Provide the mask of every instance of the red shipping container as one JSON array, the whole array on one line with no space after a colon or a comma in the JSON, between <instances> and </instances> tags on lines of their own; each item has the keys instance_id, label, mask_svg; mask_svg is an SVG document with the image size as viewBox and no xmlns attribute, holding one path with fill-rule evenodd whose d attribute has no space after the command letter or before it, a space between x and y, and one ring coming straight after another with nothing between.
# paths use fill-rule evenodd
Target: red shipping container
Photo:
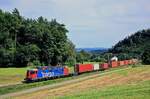
<instances>
[{"instance_id":1,"label":"red shipping container","mask_svg":"<svg viewBox=\"0 0 150 99\"><path fill-rule=\"evenodd\" d=\"M76 67L78 69L76 69L78 73L88 72L89 71L93 71L93 64L77 64Z\"/></svg>"},{"instance_id":2,"label":"red shipping container","mask_svg":"<svg viewBox=\"0 0 150 99\"><path fill-rule=\"evenodd\" d=\"M108 69L109 68L109 64L107 63L102 63L104 64L100 64L100 68L103 69Z\"/></svg>"},{"instance_id":3,"label":"red shipping container","mask_svg":"<svg viewBox=\"0 0 150 99\"><path fill-rule=\"evenodd\" d=\"M127 60L125 60L124 63L125 65L129 65L129 61Z\"/></svg>"},{"instance_id":4,"label":"red shipping container","mask_svg":"<svg viewBox=\"0 0 150 99\"><path fill-rule=\"evenodd\" d=\"M111 61L111 67L113 68L114 67L118 67L118 62L117 61L113 61L112 63Z\"/></svg>"},{"instance_id":5,"label":"red shipping container","mask_svg":"<svg viewBox=\"0 0 150 99\"><path fill-rule=\"evenodd\" d=\"M121 66L125 65L124 64L124 61L118 61L118 65Z\"/></svg>"},{"instance_id":6,"label":"red shipping container","mask_svg":"<svg viewBox=\"0 0 150 99\"><path fill-rule=\"evenodd\" d=\"M129 60L129 65L133 64L132 63L132 60Z\"/></svg>"},{"instance_id":7,"label":"red shipping container","mask_svg":"<svg viewBox=\"0 0 150 99\"><path fill-rule=\"evenodd\" d=\"M68 67L64 67L64 74L65 76L69 75L69 68Z\"/></svg>"}]
</instances>

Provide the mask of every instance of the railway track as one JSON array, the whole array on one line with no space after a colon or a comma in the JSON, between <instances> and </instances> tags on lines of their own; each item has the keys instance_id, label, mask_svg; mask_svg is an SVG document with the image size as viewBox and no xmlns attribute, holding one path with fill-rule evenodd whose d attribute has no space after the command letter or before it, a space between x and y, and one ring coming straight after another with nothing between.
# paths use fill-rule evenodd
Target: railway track
<instances>
[{"instance_id":1,"label":"railway track","mask_svg":"<svg viewBox=\"0 0 150 99\"><path fill-rule=\"evenodd\" d=\"M86 80L91 79L104 75L116 72L121 71L128 69L130 69L130 67L126 67L124 68L120 68L116 70L109 71L105 72L102 73L98 72L94 74L92 74L88 76L83 77L74 79L72 80L66 81L62 81L64 82L49 85L47 85L39 87L28 89L23 91L17 92L6 94L0 96L0 99L10 98L16 96L23 95L21 94L26 94L42 90L49 89L57 88L63 86L74 83L81 82Z\"/></svg>"}]
</instances>

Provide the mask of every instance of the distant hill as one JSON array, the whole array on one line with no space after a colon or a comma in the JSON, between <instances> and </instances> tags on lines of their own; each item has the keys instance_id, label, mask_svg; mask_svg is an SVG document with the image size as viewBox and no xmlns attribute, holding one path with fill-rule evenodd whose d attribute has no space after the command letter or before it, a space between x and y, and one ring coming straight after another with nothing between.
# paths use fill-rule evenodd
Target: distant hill
<instances>
[{"instance_id":1,"label":"distant hill","mask_svg":"<svg viewBox=\"0 0 150 99\"><path fill-rule=\"evenodd\" d=\"M136 56L140 57L144 50L149 46L150 46L150 29L144 29L146 30L142 30L135 33L133 35L129 36L124 39L120 41L110 49L109 48L109 52L116 53L116 54L119 53L125 53L129 55L130 53L130 56Z\"/></svg>"},{"instance_id":2,"label":"distant hill","mask_svg":"<svg viewBox=\"0 0 150 99\"><path fill-rule=\"evenodd\" d=\"M109 49L107 48L103 48L99 47L101 48L76 48L77 53L78 52L82 50L86 51L87 52L105 52Z\"/></svg>"}]
</instances>

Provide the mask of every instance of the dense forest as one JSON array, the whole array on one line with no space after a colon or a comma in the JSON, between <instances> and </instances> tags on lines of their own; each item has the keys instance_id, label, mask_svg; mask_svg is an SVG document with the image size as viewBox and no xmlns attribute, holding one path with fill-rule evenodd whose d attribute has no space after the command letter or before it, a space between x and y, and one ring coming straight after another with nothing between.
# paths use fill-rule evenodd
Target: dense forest
<instances>
[{"instance_id":1,"label":"dense forest","mask_svg":"<svg viewBox=\"0 0 150 99\"><path fill-rule=\"evenodd\" d=\"M8 67L12 66L19 67L35 65L55 65L58 63L63 63L67 61L74 61L75 55L75 47L71 41L67 38L67 34L68 30L66 29L64 24L62 24L58 23L54 18L50 21L42 17L36 18L38 19L24 18L24 17L20 15L19 11L15 8L12 13L8 12L3 12L5 11L0 10L0 67Z\"/></svg>"},{"instance_id":2,"label":"dense forest","mask_svg":"<svg viewBox=\"0 0 150 99\"><path fill-rule=\"evenodd\" d=\"M150 50L149 52L150 46L150 29L144 29L146 30L142 30L135 33L130 36L129 36L124 39L120 41L108 51L115 54L121 59L125 58L129 59L127 58L135 58L142 59L145 64L145 60L147 60L146 63L148 63L148 59L149 60L149 64L150 64L150 60L148 58L150 58Z\"/></svg>"}]
</instances>

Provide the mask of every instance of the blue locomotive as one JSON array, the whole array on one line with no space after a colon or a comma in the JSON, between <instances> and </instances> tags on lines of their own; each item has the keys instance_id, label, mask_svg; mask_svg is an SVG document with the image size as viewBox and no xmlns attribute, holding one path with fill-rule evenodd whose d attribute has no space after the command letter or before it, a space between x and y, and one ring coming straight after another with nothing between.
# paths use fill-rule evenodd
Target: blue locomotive
<instances>
[{"instance_id":1,"label":"blue locomotive","mask_svg":"<svg viewBox=\"0 0 150 99\"><path fill-rule=\"evenodd\" d=\"M28 81L36 81L44 79L49 79L59 77L65 76L69 75L69 69L67 67L57 66L41 66L43 67L38 67L35 69L31 69L27 71L25 80Z\"/></svg>"}]
</instances>

